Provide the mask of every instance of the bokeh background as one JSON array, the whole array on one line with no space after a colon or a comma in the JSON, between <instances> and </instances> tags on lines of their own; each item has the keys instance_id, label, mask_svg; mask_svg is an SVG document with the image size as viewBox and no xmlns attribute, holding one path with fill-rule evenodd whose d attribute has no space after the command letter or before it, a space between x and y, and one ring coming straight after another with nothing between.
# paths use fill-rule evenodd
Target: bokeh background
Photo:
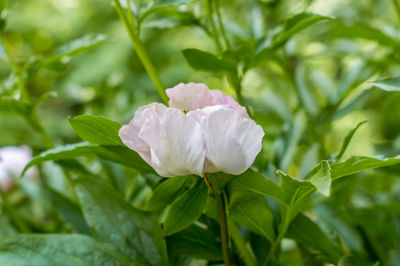
<instances>
[{"instance_id":1,"label":"bokeh background","mask_svg":"<svg viewBox=\"0 0 400 266\"><path fill-rule=\"evenodd\" d=\"M243 54L249 52L246 47L263 47L279 29L285 19L295 14L307 11L331 17L297 34L269 56L262 58L256 66L247 71L242 80L242 93L257 122L263 126L265 133L263 152L254 165L270 176L277 168L301 178L322 159L328 159L338 152L345 136L360 122L367 120L355 134L343 158L348 158L353 155L377 155L394 156L400 153L400 92L382 90L371 85L373 81L400 74L400 8L395 0L272 0L268 1L222 0L220 9L228 37L233 47L244 49ZM138 107L156 101L161 102L156 89L137 56L125 29L110 0L10 0L4 37L8 41L18 72L13 71L5 46L0 46L0 97L20 98L19 78L23 79L28 93L33 100L49 93L53 96L37 105L37 117L55 146L81 141L68 124L67 118L82 114L101 115L124 124L130 120ZM394 208L389 213L380 213L371 207L377 204L397 204L400 199L400 168L395 166L382 171L370 171L360 176L338 181L329 204L332 208L321 208L313 213L327 233L347 236L350 247L372 259L379 259L385 266L400 263L399 218L393 218ZM202 1L192 1L149 16L143 21L140 36L164 84L168 88L182 82L200 82L234 96L234 92L223 74L193 70L182 55L182 49L193 48L216 53L215 44L205 30L206 14ZM56 207L44 199L41 186L24 184L17 186L9 198L37 232L74 231L51 215ZM24 118L4 108L0 108L0 146L29 146L35 155L47 148L39 131L34 129ZM157 179L146 179L119 166L101 162L95 158L79 158L81 162L93 173L110 173L121 176L127 188L124 192L137 207L148 198ZM61 168L53 163L46 163L41 170L43 177L54 190L70 198L74 196ZM18 231L5 215L1 215L0 235L14 233ZM65 51L88 40L95 41L87 49L71 54ZM356 233L342 221L364 228L364 234ZM329 215L333 209L341 212L340 220L332 219ZM364 238L369 239L371 251L361 247ZM135 1L144 7L151 1ZM309 99L304 100L303 91L309 92ZM286 246L290 253L291 242Z\"/></svg>"}]
</instances>

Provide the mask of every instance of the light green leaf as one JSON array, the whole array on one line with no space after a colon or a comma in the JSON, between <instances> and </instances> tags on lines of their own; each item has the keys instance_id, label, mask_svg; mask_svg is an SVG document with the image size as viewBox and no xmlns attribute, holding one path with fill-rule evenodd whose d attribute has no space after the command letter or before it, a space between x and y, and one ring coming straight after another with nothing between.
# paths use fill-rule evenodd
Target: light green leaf
<instances>
[{"instance_id":1,"label":"light green leaf","mask_svg":"<svg viewBox=\"0 0 400 266\"><path fill-rule=\"evenodd\" d=\"M316 166L313 169L310 173L305 179L315 186L323 195L328 196L330 195L331 180L331 176L330 171L331 169L328 161L323 160Z\"/></svg>"},{"instance_id":2,"label":"light green leaf","mask_svg":"<svg viewBox=\"0 0 400 266\"><path fill-rule=\"evenodd\" d=\"M306 73L304 65L300 65L296 67L295 76L296 85L298 89L299 96L304 107L307 112L308 113L312 115L316 115L319 109L319 106L315 96L308 85L306 81Z\"/></svg>"},{"instance_id":3,"label":"light green leaf","mask_svg":"<svg viewBox=\"0 0 400 266\"><path fill-rule=\"evenodd\" d=\"M195 49L186 49L182 51L185 58L188 63L193 69L201 71L214 72L219 72L226 71L232 73L236 73L236 65L234 61L229 59L218 59L217 57L210 53Z\"/></svg>"},{"instance_id":4,"label":"light green leaf","mask_svg":"<svg viewBox=\"0 0 400 266\"><path fill-rule=\"evenodd\" d=\"M377 87L383 90L388 91L400 91L400 76L396 76L398 77L393 77L375 81L371 83L372 85Z\"/></svg>"},{"instance_id":5,"label":"light green leaf","mask_svg":"<svg viewBox=\"0 0 400 266\"><path fill-rule=\"evenodd\" d=\"M221 247L220 249L221 244L217 241L217 237L213 234L211 230L207 230L200 227L196 225L191 225L186 229L182 231L171 236L167 237L167 241L168 247L171 257L175 258L184 255L190 257L212 261L217 261L222 259L221 254L222 256Z\"/></svg>"},{"instance_id":6,"label":"light green leaf","mask_svg":"<svg viewBox=\"0 0 400 266\"><path fill-rule=\"evenodd\" d=\"M68 118L69 123L74 130L83 140L87 141L92 144L109 145L114 145L118 146L123 144L118 135L119 130L122 126L118 123L109 119L99 116L81 115L74 118Z\"/></svg>"},{"instance_id":7,"label":"light green leaf","mask_svg":"<svg viewBox=\"0 0 400 266\"><path fill-rule=\"evenodd\" d=\"M371 169L388 166L400 163L400 155L394 157L388 158L381 155L375 156L354 156L342 162L335 163L331 165L331 175L332 181L341 177L353 174L369 169Z\"/></svg>"},{"instance_id":8,"label":"light green leaf","mask_svg":"<svg viewBox=\"0 0 400 266\"><path fill-rule=\"evenodd\" d=\"M247 190L262 195L271 197L279 201L283 201L281 190L277 184L263 176L263 175L253 170L249 169L241 175L234 177L228 185L228 189L235 189L236 186L238 190Z\"/></svg>"},{"instance_id":9,"label":"light green leaf","mask_svg":"<svg viewBox=\"0 0 400 266\"><path fill-rule=\"evenodd\" d=\"M208 189L202 178L198 178L196 183L191 189L187 191L182 195L175 201L173 203L167 213L164 225L164 235L170 235L180 231L186 228L199 218L202 213L207 201Z\"/></svg>"},{"instance_id":10,"label":"light green leaf","mask_svg":"<svg viewBox=\"0 0 400 266\"><path fill-rule=\"evenodd\" d=\"M117 253L110 251L90 237L83 235L69 234L71 235L56 235L49 234L45 235L19 235L0 239L0 265L66 265L64 266L74 265L80 266L87 265L132 265L127 258ZM133 265L137 265L135 262Z\"/></svg>"},{"instance_id":11,"label":"light green leaf","mask_svg":"<svg viewBox=\"0 0 400 266\"><path fill-rule=\"evenodd\" d=\"M153 195L149 201L146 205L145 209L148 211L154 211L159 210L165 207L169 204L179 195L184 192L186 188L186 184L190 181L190 176L181 176L183 177L168 178L160 184L156 188Z\"/></svg>"},{"instance_id":12,"label":"light green leaf","mask_svg":"<svg viewBox=\"0 0 400 266\"><path fill-rule=\"evenodd\" d=\"M306 247L318 252L326 261L331 263L336 264L343 254L343 251L329 239L316 223L303 214L298 214L293 220L287 231L287 236L306 246Z\"/></svg>"},{"instance_id":13,"label":"light green leaf","mask_svg":"<svg viewBox=\"0 0 400 266\"><path fill-rule=\"evenodd\" d=\"M351 140L355 133L359 128L361 126L368 121L363 121L359 123L358 122L357 126L348 133L343 142L340 150L337 155L336 154L335 160L340 160L340 159L343 155L347 148Z\"/></svg>"},{"instance_id":14,"label":"light green leaf","mask_svg":"<svg viewBox=\"0 0 400 266\"><path fill-rule=\"evenodd\" d=\"M91 178L84 178L76 182L75 189L82 206L85 219L91 230L94 237L101 242L106 243L133 260L143 265L167 265L166 258L165 244L161 237L161 228L149 217L144 213L132 207L130 203L126 202L121 195L116 192L111 186L102 180Z\"/></svg>"}]
</instances>

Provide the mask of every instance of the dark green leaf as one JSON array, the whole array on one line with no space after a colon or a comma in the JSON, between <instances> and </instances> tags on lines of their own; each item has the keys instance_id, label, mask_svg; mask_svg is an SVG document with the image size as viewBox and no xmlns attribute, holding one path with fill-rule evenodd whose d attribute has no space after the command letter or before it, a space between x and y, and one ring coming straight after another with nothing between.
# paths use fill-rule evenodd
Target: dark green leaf
<instances>
[{"instance_id":1,"label":"dark green leaf","mask_svg":"<svg viewBox=\"0 0 400 266\"><path fill-rule=\"evenodd\" d=\"M89 142L93 144L108 145L123 145L123 144L118 135L119 130L122 126L116 122L103 117L97 116L85 115L81 115L74 118L68 118L69 123L76 133L84 140Z\"/></svg>"},{"instance_id":2,"label":"dark green leaf","mask_svg":"<svg viewBox=\"0 0 400 266\"><path fill-rule=\"evenodd\" d=\"M74 265L80 266L87 265L131 265L128 259L117 253L112 252L94 240L90 237L83 235L48 235L21 235L0 239L0 265L63 265L67 266Z\"/></svg>"},{"instance_id":3,"label":"dark green leaf","mask_svg":"<svg viewBox=\"0 0 400 266\"><path fill-rule=\"evenodd\" d=\"M188 63L193 69L201 71L216 72L226 71L232 73L236 73L236 65L234 61L229 59L219 59L215 56L213 54L195 49L187 49L182 51L185 58Z\"/></svg>"},{"instance_id":4,"label":"dark green leaf","mask_svg":"<svg viewBox=\"0 0 400 266\"><path fill-rule=\"evenodd\" d=\"M298 214L293 220L287 231L287 236L305 245L306 247L318 252L324 259L331 263L336 264L343 254L343 251L336 245L328 239L328 238L320 228L319 226L306 216L302 214Z\"/></svg>"},{"instance_id":5,"label":"dark green leaf","mask_svg":"<svg viewBox=\"0 0 400 266\"><path fill-rule=\"evenodd\" d=\"M150 200L147 204L145 209L149 211L154 211L159 210L165 207L169 204L179 195L184 192L186 188L186 184L190 181L190 176L184 176L182 177L168 178L160 184L156 188L153 195Z\"/></svg>"},{"instance_id":6,"label":"dark green leaf","mask_svg":"<svg viewBox=\"0 0 400 266\"><path fill-rule=\"evenodd\" d=\"M207 173L207 179L211 184L214 190L218 193L220 193L227 183L231 181L234 177L233 175L221 172L216 172L218 173Z\"/></svg>"},{"instance_id":7,"label":"dark green leaf","mask_svg":"<svg viewBox=\"0 0 400 266\"><path fill-rule=\"evenodd\" d=\"M342 162L335 163L331 165L331 176L332 180L345 176L357 173L365 170L388 166L400 163L400 156L389 158L379 155L375 156L354 156Z\"/></svg>"},{"instance_id":8,"label":"dark green leaf","mask_svg":"<svg viewBox=\"0 0 400 266\"><path fill-rule=\"evenodd\" d=\"M220 244L217 240L216 236L209 230L204 229L196 225L191 225L186 229L182 231L171 236L167 237L168 249L170 254L172 258L176 258L182 255L187 255L185 256L191 257L213 261L222 260L221 255Z\"/></svg>"},{"instance_id":9,"label":"dark green leaf","mask_svg":"<svg viewBox=\"0 0 400 266\"><path fill-rule=\"evenodd\" d=\"M173 203L167 213L164 225L164 235L170 235L180 231L186 228L199 218L206 204L208 192L208 188L204 182L203 178L198 178L196 184L182 195L175 201Z\"/></svg>"},{"instance_id":10,"label":"dark green leaf","mask_svg":"<svg viewBox=\"0 0 400 266\"><path fill-rule=\"evenodd\" d=\"M110 245L133 260L144 265L166 265L165 244L161 237L161 228L149 217L144 213L134 208L127 202L108 184L101 180L92 178L87 178L77 181L75 188L81 204L85 218L95 238L100 241Z\"/></svg>"},{"instance_id":11,"label":"dark green leaf","mask_svg":"<svg viewBox=\"0 0 400 266\"><path fill-rule=\"evenodd\" d=\"M378 80L371 83L373 85L383 90L388 91L400 91L400 76L396 76L398 77L393 77L381 80Z\"/></svg>"},{"instance_id":12,"label":"dark green leaf","mask_svg":"<svg viewBox=\"0 0 400 266\"><path fill-rule=\"evenodd\" d=\"M355 133L359 128L361 126L368 121L363 121L359 123L358 122L357 126L348 133L343 142L340 150L337 155L336 154L335 160L340 160L340 159L343 155L347 148L352 138Z\"/></svg>"}]
</instances>

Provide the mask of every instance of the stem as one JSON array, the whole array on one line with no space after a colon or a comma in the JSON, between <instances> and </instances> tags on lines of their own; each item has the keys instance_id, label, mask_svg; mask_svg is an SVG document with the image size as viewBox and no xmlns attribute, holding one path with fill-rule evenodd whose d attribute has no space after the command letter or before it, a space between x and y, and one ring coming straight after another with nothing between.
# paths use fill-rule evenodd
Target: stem
<instances>
[{"instance_id":1,"label":"stem","mask_svg":"<svg viewBox=\"0 0 400 266\"><path fill-rule=\"evenodd\" d=\"M219 26L221 34L227 48L230 49L231 47L228 39L227 36L224 26L223 27L222 17L220 13L219 6L220 8L219 0L215 0L215 8L217 16Z\"/></svg>"},{"instance_id":2,"label":"stem","mask_svg":"<svg viewBox=\"0 0 400 266\"><path fill-rule=\"evenodd\" d=\"M289 225L289 210L287 210L285 215L281 229L278 236L277 237L271 247L267 257L266 258L263 265L265 266L269 264L268 263L272 256L274 256L275 251L278 246L279 246L282 239L286 233L287 229Z\"/></svg>"},{"instance_id":3,"label":"stem","mask_svg":"<svg viewBox=\"0 0 400 266\"><path fill-rule=\"evenodd\" d=\"M211 29L211 33L215 43L217 50L218 54L221 54L222 52L222 47L219 40L218 35L217 29L214 22L213 15L212 0L205 0L206 7L207 11L207 14Z\"/></svg>"},{"instance_id":4,"label":"stem","mask_svg":"<svg viewBox=\"0 0 400 266\"><path fill-rule=\"evenodd\" d=\"M400 20L400 5L398 1L399 0L393 0L393 3L397 12L399 18Z\"/></svg>"},{"instance_id":5,"label":"stem","mask_svg":"<svg viewBox=\"0 0 400 266\"><path fill-rule=\"evenodd\" d=\"M125 15L123 10L118 0L113 0L114 3L119 16L124 24L126 29L135 48L137 54L148 74L156 87L159 94L164 103L168 105L168 98L165 91L165 88L150 58L143 45L136 32L135 25L129 23L128 19Z\"/></svg>"},{"instance_id":6,"label":"stem","mask_svg":"<svg viewBox=\"0 0 400 266\"><path fill-rule=\"evenodd\" d=\"M217 207L219 220L220 228L220 233L222 252L224 262L225 266L230 266L231 264L230 259L229 244L229 240L228 227L226 213L223 195L222 193L217 193L216 191L212 190L213 193L216 201L216 205Z\"/></svg>"},{"instance_id":7,"label":"stem","mask_svg":"<svg viewBox=\"0 0 400 266\"><path fill-rule=\"evenodd\" d=\"M247 246L246 247L246 243L243 238L235 223L229 219L228 218L228 223L230 234L235 245L240 255L243 259L246 265L249 266L254 266L258 265L257 261L251 249Z\"/></svg>"}]
</instances>

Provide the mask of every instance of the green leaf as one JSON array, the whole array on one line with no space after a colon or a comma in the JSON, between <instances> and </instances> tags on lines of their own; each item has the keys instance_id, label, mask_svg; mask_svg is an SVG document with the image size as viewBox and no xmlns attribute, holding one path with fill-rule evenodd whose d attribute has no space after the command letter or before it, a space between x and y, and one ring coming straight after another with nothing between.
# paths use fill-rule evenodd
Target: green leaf
<instances>
[{"instance_id":1,"label":"green leaf","mask_svg":"<svg viewBox=\"0 0 400 266\"><path fill-rule=\"evenodd\" d=\"M179 195L184 192L186 188L186 184L190 181L190 176L181 176L183 177L168 178L160 184L156 188L151 199L147 203L145 209L149 211L154 211L159 210L165 207L169 204Z\"/></svg>"},{"instance_id":2,"label":"green leaf","mask_svg":"<svg viewBox=\"0 0 400 266\"><path fill-rule=\"evenodd\" d=\"M18 100L12 98L6 97L0 97L0 113L8 113L24 116L28 115L29 109L25 104Z\"/></svg>"},{"instance_id":3,"label":"green leaf","mask_svg":"<svg viewBox=\"0 0 400 266\"><path fill-rule=\"evenodd\" d=\"M167 213L164 225L164 235L170 235L180 231L186 228L199 218L202 213L207 201L208 189L202 178L198 178L195 185L178 198L176 201L174 201Z\"/></svg>"},{"instance_id":4,"label":"green leaf","mask_svg":"<svg viewBox=\"0 0 400 266\"><path fill-rule=\"evenodd\" d=\"M230 182L234 177L233 175L221 172L218 172L214 173L207 173L207 179L211 184L214 190L218 193L220 193L222 189L226 186L226 184Z\"/></svg>"},{"instance_id":5,"label":"green leaf","mask_svg":"<svg viewBox=\"0 0 400 266\"><path fill-rule=\"evenodd\" d=\"M47 161L54 160L54 161L59 160L69 159L81 156L86 156L94 154L91 149L92 145L87 143L83 142L82 143L72 144L61 146L51 149L45 151L34 157L25 167L21 175L22 177L28 169L33 166L39 164L43 163Z\"/></svg>"},{"instance_id":6,"label":"green leaf","mask_svg":"<svg viewBox=\"0 0 400 266\"><path fill-rule=\"evenodd\" d=\"M58 57L67 56L71 56L88 51L100 45L109 39L106 36L102 34L97 34L99 35L92 36L88 36L88 35L81 38L75 40L61 47L56 51L55 56Z\"/></svg>"},{"instance_id":7,"label":"green leaf","mask_svg":"<svg viewBox=\"0 0 400 266\"><path fill-rule=\"evenodd\" d=\"M283 23L282 29L279 34L275 36L270 44L259 52L256 58L260 59L263 55L267 54L276 49L279 48L287 42L291 38L296 34L310 27L319 22L325 20L329 20L333 18L316 14L310 13L304 12L306 13L301 13L297 14L290 18L286 19Z\"/></svg>"},{"instance_id":8,"label":"green leaf","mask_svg":"<svg viewBox=\"0 0 400 266\"><path fill-rule=\"evenodd\" d=\"M144 213L132 207L130 203L126 202L111 186L102 180L91 178L85 178L77 181L75 187L79 199L81 203L85 219L91 230L94 237L101 242L106 243L133 260L144 265L166 265L165 244L161 237L161 228L149 217Z\"/></svg>"},{"instance_id":9,"label":"green leaf","mask_svg":"<svg viewBox=\"0 0 400 266\"><path fill-rule=\"evenodd\" d=\"M153 169L134 151L122 146L94 146L89 144L85 142L74 144L70 144L62 146L47 150L34 157L25 167L21 175L22 176L32 166L52 160L54 161L61 160L72 159L77 157L86 156L91 156L96 155L103 159L118 163L129 167L137 170L142 173L155 173Z\"/></svg>"},{"instance_id":10,"label":"green leaf","mask_svg":"<svg viewBox=\"0 0 400 266\"><path fill-rule=\"evenodd\" d=\"M217 57L210 53L195 49L186 49L182 51L185 58L188 63L193 69L201 71L214 72L220 72L225 71L236 74L236 65L234 61L229 59L218 59Z\"/></svg>"},{"instance_id":11,"label":"green leaf","mask_svg":"<svg viewBox=\"0 0 400 266\"><path fill-rule=\"evenodd\" d=\"M189 3L195 0L160 0L156 2L155 5L177 5L187 3Z\"/></svg>"},{"instance_id":12,"label":"green leaf","mask_svg":"<svg viewBox=\"0 0 400 266\"><path fill-rule=\"evenodd\" d=\"M123 145L123 144L118 134L121 125L116 122L103 117L97 116L85 115L81 115L74 118L68 118L69 123L76 133L84 140L90 142L88 143L103 145Z\"/></svg>"},{"instance_id":13,"label":"green leaf","mask_svg":"<svg viewBox=\"0 0 400 266\"><path fill-rule=\"evenodd\" d=\"M306 73L304 65L300 65L296 67L295 76L296 85L298 89L299 96L304 107L307 112L311 115L316 115L319 109L318 103L315 96L312 92L306 81Z\"/></svg>"},{"instance_id":14,"label":"green leaf","mask_svg":"<svg viewBox=\"0 0 400 266\"><path fill-rule=\"evenodd\" d=\"M191 225L186 229L167 238L168 249L172 259L184 255L190 257L212 261L217 261L222 259L221 254L221 244L217 241L217 237L209 230L204 229L196 225Z\"/></svg>"},{"instance_id":15,"label":"green leaf","mask_svg":"<svg viewBox=\"0 0 400 266\"><path fill-rule=\"evenodd\" d=\"M271 197L279 201L283 201L281 190L277 184L263 176L263 175L253 170L249 169L241 175L234 177L228 185L228 189L234 189L235 186L240 190L247 190L262 195Z\"/></svg>"},{"instance_id":16,"label":"green leaf","mask_svg":"<svg viewBox=\"0 0 400 266\"><path fill-rule=\"evenodd\" d=\"M284 200L286 202L285 211L286 212L285 217L285 221L287 224L301 211L306 207L307 202L316 189L310 182L306 181L300 181L278 170L278 174L282 177L282 182L281 189Z\"/></svg>"},{"instance_id":17,"label":"green leaf","mask_svg":"<svg viewBox=\"0 0 400 266\"><path fill-rule=\"evenodd\" d=\"M90 237L83 235L69 234L71 235L49 235L19 235L0 239L0 265L63 265L67 266L72 265L131 265L128 259L117 253L113 253L102 245L98 243Z\"/></svg>"},{"instance_id":18,"label":"green leaf","mask_svg":"<svg viewBox=\"0 0 400 266\"><path fill-rule=\"evenodd\" d=\"M302 214L298 214L293 220L287 231L287 236L306 246L306 247L318 252L323 258L325 262L325 260L331 263L336 264L343 254L343 251L339 247L329 240L325 233L321 230L319 226L306 216Z\"/></svg>"},{"instance_id":19,"label":"green leaf","mask_svg":"<svg viewBox=\"0 0 400 266\"><path fill-rule=\"evenodd\" d=\"M50 192L51 199L57 211L63 219L75 229L78 233L90 235L90 230L83 217L83 214L80 208L77 204L58 192L48 186L47 190Z\"/></svg>"},{"instance_id":20,"label":"green leaf","mask_svg":"<svg viewBox=\"0 0 400 266\"><path fill-rule=\"evenodd\" d=\"M340 150L337 155L336 154L335 160L340 160L340 159L343 155L347 148L351 140L355 133L359 128L361 126L368 121L363 121L359 123L358 122L357 126L348 133L343 142Z\"/></svg>"},{"instance_id":21,"label":"green leaf","mask_svg":"<svg viewBox=\"0 0 400 266\"><path fill-rule=\"evenodd\" d=\"M125 166L135 169L142 173L151 173L155 174L155 172L150 165L145 162L136 152L126 147L120 146L92 146L91 151L101 158L107 160L124 165Z\"/></svg>"},{"instance_id":22,"label":"green leaf","mask_svg":"<svg viewBox=\"0 0 400 266\"><path fill-rule=\"evenodd\" d=\"M328 196L330 195L331 180L331 176L330 171L331 170L330 165L328 161L323 160L316 166L313 169L310 173L305 179L315 186L323 195Z\"/></svg>"},{"instance_id":23,"label":"green leaf","mask_svg":"<svg viewBox=\"0 0 400 266\"><path fill-rule=\"evenodd\" d=\"M250 230L265 237L272 243L275 238L274 224L273 219L273 215L265 201L265 199L261 196L256 195L250 198L243 197L242 200L236 199L234 206L230 206L229 213L230 217L237 223L242 226L246 227Z\"/></svg>"},{"instance_id":24,"label":"green leaf","mask_svg":"<svg viewBox=\"0 0 400 266\"><path fill-rule=\"evenodd\" d=\"M383 90L388 91L400 91L400 76L396 76L398 77L392 77L381 80L378 80L371 83L372 85L377 87Z\"/></svg>"},{"instance_id":25,"label":"green leaf","mask_svg":"<svg viewBox=\"0 0 400 266\"><path fill-rule=\"evenodd\" d=\"M400 163L400 155L390 158L385 157L381 155L375 156L354 156L342 162L335 163L331 165L331 176L332 180L334 180L344 176L346 176L360 172L365 170L388 166Z\"/></svg>"},{"instance_id":26,"label":"green leaf","mask_svg":"<svg viewBox=\"0 0 400 266\"><path fill-rule=\"evenodd\" d=\"M391 47L400 47L400 41L396 38L389 35L383 31L379 29L370 26L366 24L359 23L351 24L346 24L339 22L337 22L332 25L332 29L330 31L331 37L336 38L351 38L355 39L358 38L370 40L378 42L379 44Z\"/></svg>"}]
</instances>

